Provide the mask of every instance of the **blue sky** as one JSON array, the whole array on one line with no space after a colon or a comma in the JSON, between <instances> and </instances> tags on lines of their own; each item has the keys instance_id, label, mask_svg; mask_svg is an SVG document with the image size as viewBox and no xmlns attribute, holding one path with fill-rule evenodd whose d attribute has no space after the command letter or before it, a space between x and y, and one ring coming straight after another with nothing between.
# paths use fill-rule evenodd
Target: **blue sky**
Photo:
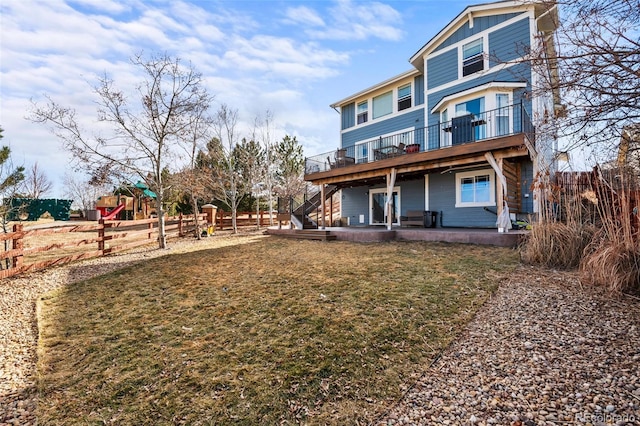
<instances>
[{"instance_id":1,"label":"blue sky","mask_svg":"<svg viewBox=\"0 0 640 426\"><path fill-rule=\"evenodd\" d=\"M184 0L126 1L98 0L3 0L0 6L0 126L5 130L2 144L11 146L14 163L29 167L36 161L55 185L51 197L63 197L62 177L69 168L71 158L47 127L26 120L32 100L43 103L45 93L58 103L76 109L83 126L90 129L97 119L95 100L91 87L105 71L121 89L133 88L140 78L128 60L136 53L167 53L190 62L203 74L207 88L215 97L214 112L222 102L239 111L241 134L249 136L254 120L269 110L274 116L276 139L287 134L298 137L307 156L335 149L339 143L339 115L328 105L358 91L410 69L408 58L472 2L464 0L364 1L345 0L291 1L246 1Z\"/></svg>"}]
</instances>

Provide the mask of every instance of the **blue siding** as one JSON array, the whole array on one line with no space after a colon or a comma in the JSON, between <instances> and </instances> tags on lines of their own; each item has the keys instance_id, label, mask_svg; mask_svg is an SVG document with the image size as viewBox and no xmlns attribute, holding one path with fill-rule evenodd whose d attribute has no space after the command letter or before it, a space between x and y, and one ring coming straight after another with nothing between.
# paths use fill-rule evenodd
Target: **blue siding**
<instances>
[{"instance_id":1,"label":"blue siding","mask_svg":"<svg viewBox=\"0 0 640 426\"><path fill-rule=\"evenodd\" d=\"M424 110L420 108L410 112L373 123L366 126L356 128L347 132L342 135L342 147L344 148L355 145L357 142L375 138L381 135L397 132L403 129L414 127L415 128L420 128L424 126L423 118L424 116Z\"/></svg>"},{"instance_id":2,"label":"blue siding","mask_svg":"<svg viewBox=\"0 0 640 426\"><path fill-rule=\"evenodd\" d=\"M529 19L523 19L489 34L489 59L490 67L521 57L528 53L530 48L530 38Z\"/></svg>"},{"instance_id":3,"label":"blue siding","mask_svg":"<svg viewBox=\"0 0 640 426\"><path fill-rule=\"evenodd\" d=\"M406 215L406 212L410 210L424 210L425 202L425 197L424 178L416 180L400 182L396 185L401 187L401 215Z\"/></svg>"},{"instance_id":4,"label":"blue siding","mask_svg":"<svg viewBox=\"0 0 640 426\"><path fill-rule=\"evenodd\" d=\"M374 187L364 186L342 189L342 196L341 204L342 212L342 217L349 217L351 226L360 226L369 224L369 192L371 188L375 189L384 187L379 185ZM405 215L408 210L424 210L425 200L424 177L416 180L397 182L396 185L400 187L401 201L401 215ZM359 223L359 217L362 213L365 218L364 223Z\"/></svg>"},{"instance_id":5,"label":"blue siding","mask_svg":"<svg viewBox=\"0 0 640 426\"><path fill-rule=\"evenodd\" d=\"M369 198L368 192L369 188L368 186L362 186L360 187L348 188L342 189L342 196L341 203L342 217L349 217L351 227L359 225L362 226L369 224L369 214L368 210ZM364 214L364 223L359 223L359 215Z\"/></svg>"},{"instance_id":6,"label":"blue siding","mask_svg":"<svg viewBox=\"0 0 640 426\"><path fill-rule=\"evenodd\" d=\"M342 125L341 129L343 130L355 126L355 103L351 103L341 107L341 117Z\"/></svg>"},{"instance_id":7,"label":"blue siding","mask_svg":"<svg viewBox=\"0 0 640 426\"><path fill-rule=\"evenodd\" d=\"M522 63L513 66L507 69L487 74L474 79L468 80L458 85L436 92L429 94L427 101L428 112L441 100L445 97L454 94L485 84L492 82L526 82L530 80L530 64ZM439 120L439 114L428 114L428 125L438 124ZM521 97L516 97L516 93L522 95L524 91L514 91L514 103L520 103Z\"/></svg>"},{"instance_id":8,"label":"blue siding","mask_svg":"<svg viewBox=\"0 0 640 426\"><path fill-rule=\"evenodd\" d=\"M525 12L519 12L517 13L511 13L474 18L474 24L473 28L469 28L469 23L467 22L449 37L436 47L434 51L438 51L479 33L519 15Z\"/></svg>"},{"instance_id":9,"label":"blue siding","mask_svg":"<svg viewBox=\"0 0 640 426\"><path fill-rule=\"evenodd\" d=\"M455 80L458 78L458 49L453 49L435 57L427 59L427 87L431 88L439 86Z\"/></svg>"},{"instance_id":10,"label":"blue siding","mask_svg":"<svg viewBox=\"0 0 640 426\"><path fill-rule=\"evenodd\" d=\"M495 228L497 218L495 214L485 211L483 207L473 207L455 208L455 173L449 173L441 174L437 173L429 175L429 201L430 211L438 211L438 221L437 226L454 227ZM490 207L494 212L496 207Z\"/></svg>"},{"instance_id":11,"label":"blue siding","mask_svg":"<svg viewBox=\"0 0 640 426\"><path fill-rule=\"evenodd\" d=\"M414 95L415 103L414 105L416 106L424 104L424 75L420 75L415 77L414 82Z\"/></svg>"}]
</instances>

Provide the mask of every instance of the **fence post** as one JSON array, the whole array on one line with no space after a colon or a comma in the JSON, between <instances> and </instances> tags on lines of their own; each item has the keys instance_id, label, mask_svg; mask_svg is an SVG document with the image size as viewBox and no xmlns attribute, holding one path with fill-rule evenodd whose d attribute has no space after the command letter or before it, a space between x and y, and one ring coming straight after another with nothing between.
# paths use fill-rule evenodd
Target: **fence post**
<instances>
[{"instance_id":1,"label":"fence post","mask_svg":"<svg viewBox=\"0 0 640 426\"><path fill-rule=\"evenodd\" d=\"M221 208L219 211L219 229L222 230L223 230L224 214L224 212Z\"/></svg>"},{"instance_id":2,"label":"fence post","mask_svg":"<svg viewBox=\"0 0 640 426\"><path fill-rule=\"evenodd\" d=\"M150 240L152 240L153 228L153 222L149 222L148 225L148 227L149 231L147 235L148 235L147 239Z\"/></svg>"},{"instance_id":3,"label":"fence post","mask_svg":"<svg viewBox=\"0 0 640 426\"><path fill-rule=\"evenodd\" d=\"M12 262L13 268L18 269L22 268L23 262L23 254L22 250L24 246L23 241L24 236L22 234L17 238L13 238L12 248L15 250L20 250L20 253L12 258ZM15 224L13 227L13 233L23 233L23 224Z\"/></svg>"},{"instance_id":4,"label":"fence post","mask_svg":"<svg viewBox=\"0 0 640 426\"><path fill-rule=\"evenodd\" d=\"M100 251L100 255L103 256L104 254L105 243L104 242L105 232L105 228L104 219L100 218L98 222L99 223L98 232L98 250Z\"/></svg>"},{"instance_id":5,"label":"fence post","mask_svg":"<svg viewBox=\"0 0 640 426\"><path fill-rule=\"evenodd\" d=\"M183 214L181 213L179 214L178 231L178 236L181 237L183 236Z\"/></svg>"}]
</instances>

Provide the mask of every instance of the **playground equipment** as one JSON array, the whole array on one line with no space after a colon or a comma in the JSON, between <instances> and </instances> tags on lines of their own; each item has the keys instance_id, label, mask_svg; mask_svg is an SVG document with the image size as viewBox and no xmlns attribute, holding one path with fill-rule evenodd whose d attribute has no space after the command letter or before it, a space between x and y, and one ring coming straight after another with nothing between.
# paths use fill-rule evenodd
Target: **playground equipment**
<instances>
[{"instance_id":1,"label":"playground equipment","mask_svg":"<svg viewBox=\"0 0 640 426\"><path fill-rule=\"evenodd\" d=\"M119 212L123 210L126 206L126 202L125 204L124 202L118 206L109 213L107 215L101 216L106 220L111 220L115 218Z\"/></svg>"},{"instance_id":2,"label":"playground equipment","mask_svg":"<svg viewBox=\"0 0 640 426\"><path fill-rule=\"evenodd\" d=\"M121 220L131 220L146 219L152 217L155 213L155 202L156 194L148 189L144 183L139 182L134 185L124 186L121 189L132 195L130 196L120 195L106 195L98 197L96 204L96 208L100 213L102 218L106 220L120 219Z\"/></svg>"},{"instance_id":3,"label":"playground equipment","mask_svg":"<svg viewBox=\"0 0 640 426\"><path fill-rule=\"evenodd\" d=\"M120 195L114 195L112 196L100 196L96 202L96 209L101 212L101 217L107 220L111 220L117 218L120 214L120 219L133 218L133 213L135 202L134 197L128 197Z\"/></svg>"},{"instance_id":4,"label":"playground equipment","mask_svg":"<svg viewBox=\"0 0 640 426\"><path fill-rule=\"evenodd\" d=\"M215 205L210 204L202 205L202 213L206 213L206 222L208 222L203 226L202 235L207 237L213 235L215 231L216 216L217 208Z\"/></svg>"}]
</instances>

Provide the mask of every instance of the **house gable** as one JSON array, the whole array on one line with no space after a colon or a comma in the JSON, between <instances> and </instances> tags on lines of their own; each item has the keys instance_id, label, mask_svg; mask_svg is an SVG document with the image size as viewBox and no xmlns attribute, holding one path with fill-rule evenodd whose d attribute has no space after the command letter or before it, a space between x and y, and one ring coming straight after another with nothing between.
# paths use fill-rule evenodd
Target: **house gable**
<instances>
[{"instance_id":1,"label":"house gable","mask_svg":"<svg viewBox=\"0 0 640 426\"><path fill-rule=\"evenodd\" d=\"M434 53L459 42L470 38L489 29L524 13L525 12L519 12L515 13L506 13L474 18L472 28L469 19L450 36L441 43L436 46L433 50Z\"/></svg>"}]
</instances>

